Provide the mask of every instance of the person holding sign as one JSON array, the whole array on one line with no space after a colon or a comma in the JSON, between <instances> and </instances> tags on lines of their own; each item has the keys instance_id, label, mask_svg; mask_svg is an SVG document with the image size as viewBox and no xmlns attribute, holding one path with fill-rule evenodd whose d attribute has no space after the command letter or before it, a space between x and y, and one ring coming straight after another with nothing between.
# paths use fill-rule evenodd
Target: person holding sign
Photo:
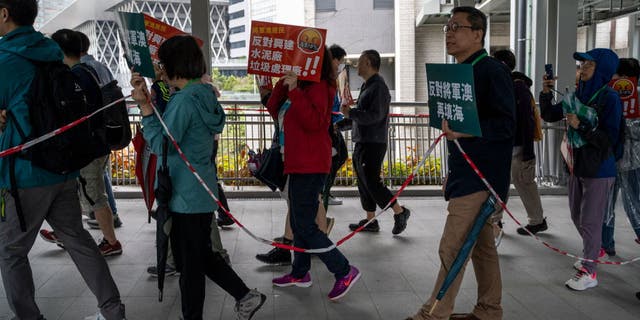
<instances>
[{"instance_id":1,"label":"person holding sign","mask_svg":"<svg viewBox=\"0 0 640 320\"><path fill-rule=\"evenodd\" d=\"M617 175L613 191L609 194L608 205L605 215L602 233L602 247L608 255L612 256L616 254L614 237L615 217L614 211L619 190L621 193L622 202L629 221L636 236L635 242L640 244L640 121L640 116L638 112L637 89L637 80L640 76L640 64L636 58L622 58L610 84L620 95L623 99L623 115L625 119L625 127L620 129L624 134L624 140L621 158L617 163Z\"/></svg>"},{"instance_id":2,"label":"person holding sign","mask_svg":"<svg viewBox=\"0 0 640 320\"><path fill-rule=\"evenodd\" d=\"M171 245L177 269L180 273L180 285L182 308L182 315L185 320L202 318L205 299L205 276L212 280L236 300L235 311L238 319L251 319L264 303L267 297L254 289L250 290L243 281L227 263L219 252L213 252L210 235L217 205L185 164L175 148L167 141L167 137L150 101L150 95L143 77L138 73L134 72L131 79L132 97L138 104L141 110L144 137L151 147L152 153L163 154L163 144L169 145L166 156L172 186L170 199L168 205L171 212L172 226L170 232ZM212 85L202 83L201 78L205 71L205 59L195 39L191 36L178 35L167 40L160 46L158 55L170 86L179 89L168 101L165 112L161 116L169 131L208 186L216 192L216 170L212 163L213 147L212 141L215 134L222 131L225 120L224 112L214 93Z\"/></svg>"},{"instance_id":3,"label":"person holding sign","mask_svg":"<svg viewBox=\"0 0 640 320\"><path fill-rule=\"evenodd\" d=\"M447 217L439 248L441 266L432 295L416 315L409 318L414 320L437 319L474 319L491 320L502 319L501 294L502 289L498 254L495 245L491 221L487 221L481 229L477 242L471 251L471 257L478 286L477 303L472 313L452 314L456 296L460 288L464 272L464 265L438 304L433 307L440 289L481 208L489 199L490 194L481 180L467 163L452 140L456 139L480 170L502 199L506 199L509 187L513 140L515 133L515 102L513 84L508 67L488 55L484 48L484 40L487 29L487 19L484 13L472 7L457 7L452 10L452 16L444 27L447 53L453 56L459 64L472 64L475 98L482 137L475 137L468 134L451 130L447 121L443 121L442 128L447 137L449 154L448 160L449 168L448 176L445 182L445 199L449 200Z\"/></svg>"},{"instance_id":4,"label":"person holding sign","mask_svg":"<svg viewBox=\"0 0 640 320\"><path fill-rule=\"evenodd\" d=\"M353 164L357 177L361 204L368 217L348 226L352 231L372 221L361 231L378 232L380 228L377 220L374 220L376 207L384 208L393 198L393 194L383 183L380 177L380 173L387 148L390 95L389 90L384 80L379 74L381 60L378 52L374 50L366 50L361 55L358 61L358 73L365 81L361 88L356 108L346 105L340 106L345 118L350 119L355 123L352 134L352 139L355 143L353 154ZM401 206L396 199L391 206L394 212L394 226L392 232L395 236L405 230L410 214L410 210Z\"/></svg>"},{"instance_id":5,"label":"person holding sign","mask_svg":"<svg viewBox=\"0 0 640 320\"><path fill-rule=\"evenodd\" d=\"M284 160L284 173L288 177L283 195L287 198L290 212L289 220L293 231L293 245L300 248L314 249L330 247L335 245L318 226L315 221L320 204L318 196L322 190L331 166L331 140L328 133L328 128L331 122L331 105L336 93L337 64L333 63L331 53L325 47L321 70L321 78L319 82L299 81L297 75L292 72L286 74L278 81L268 101L267 106L270 115L277 120L280 128L279 140ZM336 300L346 295L361 276L359 270L351 265L339 249L335 248L329 251L317 255L335 277L336 281L328 296L329 300ZM311 264L311 254L295 251L291 273L272 279L273 285L279 287L295 286L308 287L312 285L310 272Z\"/></svg>"},{"instance_id":6,"label":"person holding sign","mask_svg":"<svg viewBox=\"0 0 640 320\"><path fill-rule=\"evenodd\" d=\"M601 247L603 217L606 210L608 197L613 187L616 174L615 156L612 151L618 138L622 116L622 108L620 98L608 85L617 68L619 61L618 56L611 49L597 48L584 53L574 53L574 57L580 64L580 79L575 93L567 94L559 104L552 104L553 95L551 91L555 79L543 78L543 89L539 98L542 118L548 122L559 121L566 117L568 128L562 149L567 150L563 155L570 171L568 186L569 207L572 220L583 241L583 254L586 259L597 259L605 254ZM573 267L579 271L564 283L570 289L580 291L597 286L596 263L577 261Z\"/></svg>"}]
</instances>

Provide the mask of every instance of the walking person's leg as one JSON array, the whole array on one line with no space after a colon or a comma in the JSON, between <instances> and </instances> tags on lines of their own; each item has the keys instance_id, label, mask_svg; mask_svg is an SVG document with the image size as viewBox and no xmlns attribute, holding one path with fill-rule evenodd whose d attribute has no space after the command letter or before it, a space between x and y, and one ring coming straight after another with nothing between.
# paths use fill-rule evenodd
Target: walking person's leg
<instances>
[{"instance_id":1,"label":"walking person's leg","mask_svg":"<svg viewBox=\"0 0 640 320\"><path fill-rule=\"evenodd\" d=\"M628 218L635 233L637 243L640 244L640 168L622 172L620 175L621 194L623 205Z\"/></svg>"},{"instance_id":2,"label":"walking person's leg","mask_svg":"<svg viewBox=\"0 0 640 320\"><path fill-rule=\"evenodd\" d=\"M0 268L4 289L9 307L18 319L36 319L42 315L35 301L35 290L32 271L28 257L28 254L32 247L39 229L46 215L53 197L50 187L19 190L26 226L26 232L21 232L14 199L7 190L1 190L5 203L5 213L6 221L0 222Z\"/></svg>"},{"instance_id":3,"label":"walking person's leg","mask_svg":"<svg viewBox=\"0 0 640 320\"><path fill-rule=\"evenodd\" d=\"M86 283L97 299L101 315L107 319L123 319L125 315L119 292L105 260L92 237L82 226L81 211L75 181L69 181L59 185L55 200L51 203L47 220L63 243Z\"/></svg>"},{"instance_id":4,"label":"walking person's leg","mask_svg":"<svg viewBox=\"0 0 640 320\"><path fill-rule=\"evenodd\" d=\"M439 246L439 253L441 264L434 288L431 295L416 315L411 318L414 320L447 320L454 310L455 300L460 288L463 278L468 259L464 263L459 273L450 286L443 298L439 301L432 314L429 314L435 302L439 291L442 284L470 230L480 209L489 196L489 192L483 191L464 196L450 199L447 209L448 213Z\"/></svg>"},{"instance_id":5,"label":"walking person's leg","mask_svg":"<svg viewBox=\"0 0 640 320\"><path fill-rule=\"evenodd\" d=\"M353 167L357 180L357 185L362 209L366 211L366 219L362 219L357 223L348 224L351 231L355 230L369 221L375 218L376 203L370 191L366 182L365 159L365 154L367 151L364 145L360 143L356 143L354 149L352 157L353 161ZM380 228L377 220L375 220L362 230L364 231L378 232Z\"/></svg>"}]
</instances>

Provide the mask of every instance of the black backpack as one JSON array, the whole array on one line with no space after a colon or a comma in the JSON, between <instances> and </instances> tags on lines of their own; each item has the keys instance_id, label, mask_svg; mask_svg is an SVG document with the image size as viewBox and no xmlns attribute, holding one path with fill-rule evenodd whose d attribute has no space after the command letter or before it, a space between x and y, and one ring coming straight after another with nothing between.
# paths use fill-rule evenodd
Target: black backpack
<instances>
[{"instance_id":1,"label":"black backpack","mask_svg":"<svg viewBox=\"0 0 640 320\"><path fill-rule=\"evenodd\" d=\"M126 102L123 100L108 108L102 112L106 129L106 141L112 151L123 149L129 145L132 139L132 134ZM102 95L102 106L105 106L124 97L122 90L118 85L117 80L114 80L99 88ZM93 76L96 83L100 83L92 68L84 64L80 64L85 70Z\"/></svg>"},{"instance_id":2,"label":"black backpack","mask_svg":"<svg viewBox=\"0 0 640 320\"><path fill-rule=\"evenodd\" d=\"M16 120L14 114L8 111L8 116L13 122L22 139L22 143L38 138L90 114L96 106L90 106L78 82L78 78L63 61L47 62L30 61L35 65L35 74L25 98L28 108L29 122L31 126L31 132L27 136ZM96 158L107 155L110 151L105 146L101 128L96 128L96 124L102 120L98 117L94 117L88 121L84 121L69 129L16 154L9 156L10 192L15 202L21 230L26 232L26 226L22 210L15 173L15 161L17 156L31 161L33 165L58 174L69 174L86 166Z\"/></svg>"},{"instance_id":3,"label":"black backpack","mask_svg":"<svg viewBox=\"0 0 640 320\"><path fill-rule=\"evenodd\" d=\"M60 61L54 62L35 62L35 75L26 97L26 102L29 107L29 119L32 129L28 136L15 120L15 125L24 142L32 140L81 118L95 111L95 106L89 106L86 98L78 82L77 76L64 64ZM19 156L29 160L36 166L57 174L67 174L83 168L96 158L107 155L109 151L104 146L104 136L99 117L95 117L85 121L66 131L40 143L22 152Z\"/></svg>"}]
</instances>

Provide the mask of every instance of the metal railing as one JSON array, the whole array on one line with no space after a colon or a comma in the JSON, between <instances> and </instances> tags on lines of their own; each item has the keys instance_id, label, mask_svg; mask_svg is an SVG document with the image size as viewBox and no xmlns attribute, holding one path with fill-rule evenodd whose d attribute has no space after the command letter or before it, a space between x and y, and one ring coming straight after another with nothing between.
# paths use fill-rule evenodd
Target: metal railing
<instances>
[{"instance_id":1,"label":"metal railing","mask_svg":"<svg viewBox=\"0 0 640 320\"><path fill-rule=\"evenodd\" d=\"M249 150L258 151L270 146L274 130L273 121L259 101L221 101L226 113L226 126L220 138L217 158L218 176L228 186L247 186L260 184L249 172L247 164ZM415 168L428 148L442 132L429 126L429 116L415 111L427 108L425 103L391 103L393 112L390 116L390 123L387 153L384 160L382 174L384 182L388 185L400 185ZM566 176L558 150L564 128L562 125L552 125L544 124L543 129L544 137L542 141L534 143L537 161L536 179L539 185L553 185L564 184ZM419 169L411 184L417 185L440 185L447 171L446 155L447 155L446 143L441 142L429 157L423 167ZM131 144L129 147L112 153L111 162L111 169L114 185L137 185L134 173L135 167L135 151ZM347 145L349 157L346 163L339 172L334 185L347 186L356 186L356 179L351 160L353 149L350 130L343 133ZM140 116L130 116L134 136L139 126Z\"/></svg>"}]
</instances>

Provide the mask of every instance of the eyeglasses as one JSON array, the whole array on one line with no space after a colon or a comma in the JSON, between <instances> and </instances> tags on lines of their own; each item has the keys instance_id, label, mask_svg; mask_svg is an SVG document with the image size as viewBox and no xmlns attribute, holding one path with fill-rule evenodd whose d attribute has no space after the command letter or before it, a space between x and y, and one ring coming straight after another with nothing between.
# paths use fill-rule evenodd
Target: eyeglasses
<instances>
[{"instance_id":1,"label":"eyeglasses","mask_svg":"<svg viewBox=\"0 0 640 320\"><path fill-rule=\"evenodd\" d=\"M452 23L443 26L443 32L446 33L450 31L455 33L456 32L461 28L467 28L472 30L476 30L478 28L471 26L466 26L460 25L456 23Z\"/></svg>"},{"instance_id":2,"label":"eyeglasses","mask_svg":"<svg viewBox=\"0 0 640 320\"><path fill-rule=\"evenodd\" d=\"M589 69L595 67L595 62L591 61L580 61L579 66L580 69Z\"/></svg>"}]
</instances>

